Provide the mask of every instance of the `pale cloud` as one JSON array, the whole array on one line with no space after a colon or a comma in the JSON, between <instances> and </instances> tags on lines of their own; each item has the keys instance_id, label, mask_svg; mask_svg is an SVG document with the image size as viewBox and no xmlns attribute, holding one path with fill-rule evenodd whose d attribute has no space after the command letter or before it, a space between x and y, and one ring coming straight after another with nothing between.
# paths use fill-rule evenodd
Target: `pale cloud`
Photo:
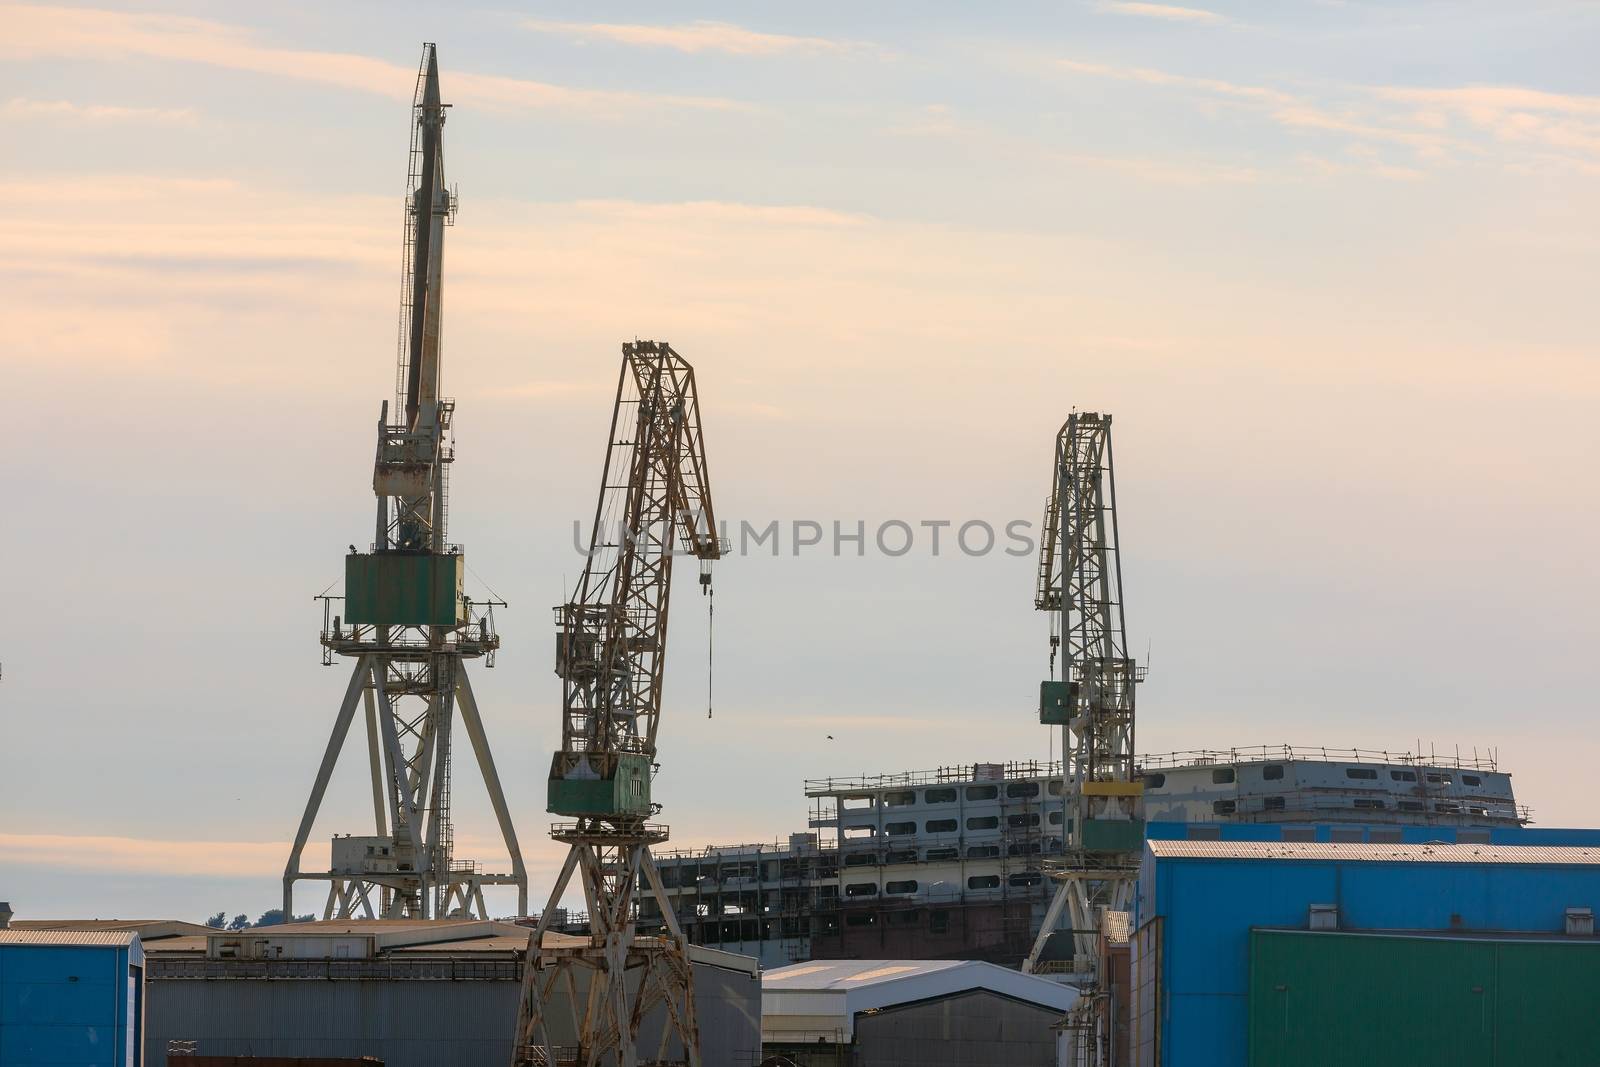
<instances>
[{"instance_id":1,"label":"pale cloud","mask_svg":"<svg viewBox=\"0 0 1600 1067\"><path fill-rule=\"evenodd\" d=\"M1412 103L1440 106L1467 112L1495 113L1515 110L1560 112L1600 118L1600 97L1558 93L1513 86L1477 86L1441 89L1398 87L1389 86L1373 90L1377 96Z\"/></svg>"},{"instance_id":2,"label":"pale cloud","mask_svg":"<svg viewBox=\"0 0 1600 1067\"><path fill-rule=\"evenodd\" d=\"M871 350L879 370L918 376L929 372L927 351L989 350L1003 337L1021 345L1031 323L1051 320L1064 288L1102 295L1083 303L1077 328L1090 345L1163 359L1170 353L1142 336L1147 309L1107 280L1126 276L1149 283L1144 255L1113 243L1057 233L1016 233L896 220L801 205L593 200L555 203L475 202L473 222L450 235L452 338L475 350L477 395L546 403L603 392L610 384L528 350L612 344L631 335L685 339L726 351L769 346L773 337L805 337L806 363L819 374L847 373ZM325 351L297 342L310 329L332 348L367 345L393 328L397 210L390 198L325 196L310 204L296 190L119 175L99 179L0 181L0 315L17 325L8 357L19 365L136 369L142 377L249 385L330 370ZM1060 157L1064 165L1097 168L1171 185L1248 184L1277 178L1250 169L1086 156ZM1415 181L1419 174L1364 151L1299 157L1290 178L1350 174ZM809 400L750 389L724 402L754 418L801 422L815 414ZM1440 366L1420 357L1405 368L1430 377ZM357 360L337 372L359 373ZM1177 319L1163 329L1181 336ZM1451 374L1466 373L1452 356Z\"/></svg>"},{"instance_id":3,"label":"pale cloud","mask_svg":"<svg viewBox=\"0 0 1600 1067\"><path fill-rule=\"evenodd\" d=\"M541 399L548 398L566 398L576 395L605 393L609 382L593 381L538 380L502 386L493 386L476 391L475 395L490 397L529 398Z\"/></svg>"},{"instance_id":4,"label":"pale cloud","mask_svg":"<svg viewBox=\"0 0 1600 1067\"><path fill-rule=\"evenodd\" d=\"M23 98L11 98L0 110L7 117L20 120L33 119L49 119L86 122L148 122L162 124L193 125L197 118L196 113L190 108L170 109L97 104L81 104L64 100L39 100Z\"/></svg>"},{"instance_id":5,"label":"pale cloud","mask_svg":"<svg viewBox=\"0 0 1600 1067\"><path fill-rule=\"evenodd\" d=\"M760 419L787 421L794 417L791 412L779 406L767 403L755 402L737 402L727 406L727 410L745 414Z\"/></svg>"},{"instance_id":6,"label":"pale cloud","mask_svg":"<svg viewBox=\"0 0 1600 1067\"><path fill-rule=\"evenodd\" d=\"M1453 139L1433 132L1358 120L1347 115L1302 103L1273 109L1269 114L1274 121L1286 127L1347 134L1357 138L1402 144L1413 148L1426 155L1443 156L1450 147L1463 147Z\"/></svg>"},{"instance_id":7,"label":"pale cloud","mask_svg":"<svg viewBox=\"0 0 1600 1067\"><path fill-rule=\"evenodd\" d=\"M1058 67L1072 73L1180 90L1198 99L1218 101L1256 113L1286 129L1342 134L1349 138L1395 144L1410 148L1420 157L1443 158L1452 150L1464 147L1457 138L1404 121L1402 117L1386 112L1368 116L1361 113L1362 99L1335 106L1275 87L1179 74L1151 68L1114 66L1070 60L1058 60Z\"/></svg>"},{"instance_id":8,"label":"pale cloud","mask_svg":"<svg viewBox=\"0 0 1600 1067\"><path fill-rule=\"evenodd\" d=\"M1220 184L1252 184L1265 180L1268 176L1258 168L1188 160L1083 154L1073 153L1057 157L1070 166L1082 166L1117 172L1152 184L1190 186Z\"/></svg>"},{"instance_id":9,"label":"pale cloud","mask_svg":"<svg viewBox=\"0 0 1600 1067\"><path fill-rule=\"evenodd\" d=\"M574 207L583 212L612 219L647 221L696 221L739 224L754 223L773 225L812 227L857 227L871 222L871 217L807 205L767 205L722 201L695 201L654 203L612 200L582 200L574 202Z\"/></svg>"},{"instance_id":10,"label":"pale cloud","mask_svg":"<svg viewBox=\"0 0 1600 1067\"><path fill-rule=\"evenodd\" d=\"M1417 108L1412 120L1439 129L1448 126L1453 118L1489 134L1502 144L1534 147L1555 153L1555 157L1587 170L1600 163L1600 97L1558 93L1513 86L1475 86L1452 88L1414 88L1390 86L1372 90L1373 95L1382 100Z\"/></svg>"},{"instance_id":11,"label":"pale cloud","mask_svg":"<svg viewBox=\"0 0 1600 1067\"><path fill-rule=\"evenodd\" d=\"M1164 158L1056 151L995 127L961 117L948 105L936 104L919 108L909 120L887 126L885 132L896 136L937 139L960 143L967 152L993 159L1008 158L1027 161L1027 167L1046 165L1072 170L1086 168L1111 171L1151 184L1193 186L1198 185L1254 183L1268 176L1255 167L1211 163L1192 159ZM1089 73L1111 69L1080 64Z\"/></svg>"},{"instance_id":12,"label":"pale cloud","mask_svg":"<svg viewBox=\"0 0 1600 1067\"><path fill-rule=\"evenodd\" d=\"M77 872L92 871L184 876L259 877L267 878L281 875L289 849L289 842L253 842L186 840L159 840L114 836L0 833L0 849L11 863Z\"/></svg>"},{"instance_id":13,"label":"pale cloud","mask_svg":"<svg viewBox=\"0 0 1600 1067\"><path fill-rule=\"evenodd\" d=\"M1160 86L1196 90L1204 93L1241 99L1268 105L1285 106L1300 102L1295 96L1272 88L1236 83L1218 79L1187 76L1145 67L1124 67L1062 59L1056 63L1061 69L1071 72L1118 80L1131 81Z\"/></svg>"},{"instance_id":14,"label":"pale cloud","mask_svg":"<svg viewBox=\"0 0 1600 1067\"><path fill-rule=\"evenodd\" d=\"M1120 0L1106 0L1095 7L1102 12L1160 19L1171 21L1217 23L1226 21L1222 15L1211 11L1181 6Z\"/></svg>"},{"instance_id":15,"label":"pale cloud","mask_svg":"<svg viewBox=\"0 0 1600 1067\"><path fill-rule=\"evenodd\" d=\"M409 101L414 91L416 68L357 54L299 50L259 44L242 28L186 16L0 3L7 31L0 43L0 57L12 59L77 58L116 61L139 57L204 64L221 68L312 82ZM504 76L451 71L444 76L444 88L451 102L495 108L574 111L593 116L611 116L644 108L675 107L731 111L750 110L748 104L717 98L581 89Z\"/></svg>"},{"instance_id":16,"label":"pale cloud","mask_svg":"<svg viewBox=\"0 0 1600 1067\"><path fill-rule=\"evenodd\" d=\"M1304 152L1295 158L1308 172L1326 176L1340 176L1352 174L1367 174L1394 180L1413 181L1425 178L1425 173L1419 169L1388 164L1378 159L1364 158L1365 153L1348 153L1354 161L1340 161Z\"/></svg>"},{"instance_id":17,"label":"pale cloud","mask_svg":"<svg viewBox=\"0 0 1600 1067\"><path fill-rule=\"evenodd\" d=\"M37 833L0 833L0 853L17 866L43 867L55 871L155 875L173 877L279 878L290 851L289 841L249 841L139 838L123 836ZM494 865L506 863L504 844L498 836L457 832L457 854ZM566 850L545 838L536 837L519 843L531 872L558 867ZM301 865L311 871L328 862L325 843L317 840L309 844Z\"/></svg>"},{"instance_id":18,"label":"pale cloud","mask_svg":"<svg viewBox=\"0 0 1600 1067\"><path fill-rule=\"evenodd\" d=\"M1249 110L1286 129L1342 135L1354 143L1383 143L1410 149L1417 163L1488 157L1491 144L1475 134L1486 134L1503 149L1515 150L1501 161L1508 168L1523 172L1560 167L1588 172L1600 165L1600 97L1557 93L1517 86L1475 86L1448 88L1419 88L1388 86L1326 86L1313 93L1178 74L1150 68L1101 64L1066 59L1057 61L1058 68L1076 74L1168 88ZM1410 180L1423 172L1419 166L1384 165L1366 168L1369 173Z\"/></svg>"},{"instance_id":19,"label":"pale cloud","mask_svg":"<svg viewBox=\"0 0 1600 1067\"><path fill-rule=\"evenodd\" d=\"M788 53L841 53L861 50L865 46L859 43L812 36L800 36L760 32L723 22L702 20L676 25L615 24L529 19L521 24L534 32L600 39L638 47L666 48L687 53L718 52L732 55L768 57Z\"/></svg>"},{"instance_id":20,"label":"pale cloud","mask_svg":"<svg viewBox=\"0 0 1600 1067\"><path fill-rule=\"evenodd\" d=\"M943 104L929 104L917 109L909 119L892 125L887 131L893 134L903 136L953 138L965 137L980 132L979 128L958 118L950 106Z\"/></svg>"},{"instance_id":21,"label":"pale cloud","mask_svg":"<svg viewBox=\"0 0 1600 1067\"><path fill-rule=\"evenodd\" d=\"M831 714L824 713L786 714L765 713L757 720L747 720L749 729L759 731L767 729L772 725L779 725L806 728L822 731L823 735L819 740L826 740L826 733L837 732L835 737L843 736L848 743L851 734L893 732L911 729L934 729L950 725L951 720L913 715L900 716L865 713Z\"/></svg>"}]
</instances>

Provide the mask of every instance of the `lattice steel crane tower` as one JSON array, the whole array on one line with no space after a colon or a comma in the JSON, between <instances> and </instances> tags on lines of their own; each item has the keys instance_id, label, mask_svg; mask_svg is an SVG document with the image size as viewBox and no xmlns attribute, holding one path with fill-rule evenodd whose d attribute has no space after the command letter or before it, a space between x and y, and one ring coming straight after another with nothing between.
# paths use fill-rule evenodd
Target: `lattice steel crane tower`
<instances>
[{"instance_id":1,"label":"lattice steel crane tower","mask_svg":"<svg viewBox=\"0 0 1600 1067\"><path fill-rule=\"evenodd\" d=\"M1046 508L1035 603L1036 609L1059 614L1059 635L1052 635L1052 667L1059 647L1062 660L1061 679L1041 683L1040 722L1063 727L1064 816L1063 862L1048 869L1058 887L1023 971L1034 971L1045 944L1065 911L1074 937L1075 971L1092 973L1102 912L1128 910L1143 842L1143 787L1136 773L1134 748L1135 690L1145 672L1128 653L1123 603L1110 415L1073 412L1056 438L1052 492Z\"/></svg>"},{"instance_id":2,"label":"lattice steel crane tower","mask_svg":"<svg viewBox=\"0 0 1600 1067\"><path fill-rule=\"evenodd\" d=\"M449 465L454 459L452 424L454 401L440 395L443 230L454 221L456 198L444 179L442 133L448 105L441 103L435 45L425 45L414 97L406 202L400 334L394 421L387 401L380 412L372 487L376 496L375 539L370 552L349 551L343 598L324 598L324 664L338 654L355 662L283 875L283 911L291 916L294 883L308 879L330 882L324 918L488 916L481 889L486 885L516 885L519 914L526 913L527 876L466 667L468 660L482 658L490 667L499 644L493 621L494 601L474 602L463 595L464 556L447 538ZM375 833L333 837L329 872L301 872L302 854L358 705L364 705ZM455 859L451 812L452 730L458 710L472 747L512 865L511 874L484 873L476 863Z\"/></svg>"},{"instance_id":3,"label":"lattice steel crane tower","mask_svg":"<svg viewBox=\"0 0 1600 1067\"><path fill-rule=\"evenodd\" d=\"M650 798L661 703L673 558L680 553L699 559L701 592L710 593L710 562L722 556L710 493L693 368L666 343L643 341L625 345L587 564L571 601L557 608L556 672L563 680L563 743L553 759L548 784L548 811L572 820L554 825L551 837L570 849L529 945L513 1055L513 1065L580 1065L699 1064L699 1040L687 943L649 850L669 837L667 827L647 822L660 808ZM579 944L547 947L544 938L573 877L582 884L592 933ZM641 1025L658 1007L665 1013L656 1047L641 1054L637 1046ZM641 899L651 901L663 922L660 932L646 937L636 931ZM555 1011L563 997L570 1008L570 1018Z\"/></svg>"}]
</instances>

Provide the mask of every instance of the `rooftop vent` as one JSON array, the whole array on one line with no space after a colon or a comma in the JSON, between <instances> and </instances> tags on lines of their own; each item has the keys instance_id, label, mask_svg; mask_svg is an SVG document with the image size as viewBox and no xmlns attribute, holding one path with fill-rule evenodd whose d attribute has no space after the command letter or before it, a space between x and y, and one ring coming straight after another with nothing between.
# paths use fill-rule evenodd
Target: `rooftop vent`
<instances>
[{"instance_id":1,"label":"rooftop vent","mask_svg":"<svg viewBox=\"0 0 1600 1067\"><path fill-rule=\"evenodd\" d=\"M1594 936L1594 916L1591 908L1585 907L1572 907L1565 910L1565 933L1570 936Z\"/></svg>"},{"instance_id":2,"label":"rooftop vent","mask_svg":"<svg viewBox=\"0 0 1600 1067\"><path fill-rule=\"evenodd\" d=\"M0 929L5 929L9 927L10 921L14 914L9 903L10 902L0 902Z\"/></svg>"},{"instance_id":3,"label":"rooftop vent","mask_svg":"<svg viewBox=\"0 0 1600 1067\"><path fill-rule=\"evenodd\" d=\"M1332 904L1311 904L1308 910L1308 929L1313 930L1338 930L1337 906Z\"/></svg>"}]
</instances>

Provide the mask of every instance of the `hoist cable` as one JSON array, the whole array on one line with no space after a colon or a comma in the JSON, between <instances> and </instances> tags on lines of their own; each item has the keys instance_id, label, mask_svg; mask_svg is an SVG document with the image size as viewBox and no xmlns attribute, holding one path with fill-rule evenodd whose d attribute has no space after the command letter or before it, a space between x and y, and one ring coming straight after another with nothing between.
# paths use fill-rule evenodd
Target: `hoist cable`
<instances>
[{"instance_id":1,"label":"hoist cable","mask_svg":"<svg viewBox=\"0 0 1600 1067\"><path fill-rule=\"evenodd\" d=\"M713 703L714 606L714 588L708 584L706 588L708 597L708 616L707 707L707 718L712 719Z\"/></svg>"}]
</instances>

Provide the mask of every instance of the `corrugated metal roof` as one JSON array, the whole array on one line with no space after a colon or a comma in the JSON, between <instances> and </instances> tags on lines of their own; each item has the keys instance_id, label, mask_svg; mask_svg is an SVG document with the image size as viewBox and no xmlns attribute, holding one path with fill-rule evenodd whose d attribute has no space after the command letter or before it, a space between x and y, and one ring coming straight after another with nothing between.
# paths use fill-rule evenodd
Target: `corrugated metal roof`
<instances>
[{"instance_id":1,"label":"corrugated metal roof","mask_svg":"<svg viewBox=\"0 0 1600 1067\"><path fill-rule=\"evenodd\" d=\"M985 962L965 960L843 960L807 962L766 971L762 976L763 1032L769 1041L814 1040L819 1035L840 1034L845 1041L851 1038L855 1016L861 1012L980 990L984 990L1063 1012L1076 1001L1077 992L1069 986Z\"/></svg>"},{"instance_id":2,"label":"corrugated metal roof","mask_svg":"<svg viewBox=\"0 0 1600 1067\"><path fill-rule=\"evenodd\" d=\"M1103 913L1101 931L1109 943L1120 944L1129 942L1131 933L1131 913L1124 911L1108 911Z\"/></svg>"},{"instance_id":3,"label":"corrugated metal roof","mask_svg":"<svg viewBox=\"0 0 1600 1067\"><path fill-rule=\"evenodd\" d=\"M255 927L240 931L208 930L205 936L171 937L143 945L147 953L159 959L206 955L210 938L243 942L367 936L374 939L377 958L502 955L508 959L525 951L534 928L496 921L470 920L337 920ZM755 958L697 945L688 946L691 962L740 971L755 976L760 970ZM549 949L574 948L588 944L589 938L547 930L543 946Z\"/></svg>"},{"instance_id":4,"label":"corrugated metal roof","mask_svg":"<svg viewBox=\"0 0 1600 1067\"><path fill-rule=\"evenodd\" d=\"M167 921L151 919L97 919L13 919L8 926L12 929L94 930L99 929L124 930Z\"/></svg>"},{"instance_id":5,"label":"corrugated metal roof","mask_svg":"<svg viewBox=\"0 0 1600 1067\"><path fill-rule=\"evenodd\" d=\"M0 931L0 945L114 946L129 946L138 940L137 933L129 931L92 930L25 930L5 929Z\"/></svg>"},{"instance_id":6,"label":"corrugated metal roof","mask_svg":"<svg viewBox=\"0 0 1600 1067\"><path fill-rule=\"evenodd\" d=\"M770 970L763 974L764 988L802 989L853 988L863 983L919 975L926 975L960 966L968 961L944 960L837 960L800 963Z\"/></svg>"},{"instance_id":7,"label":"corrugated metal roof","mask_svg":"<svg viewBox=\"0 0 1600 1067\"><path fill-rule=\"evenodd\" d=\"M8 926L14 930L61 930L66 931L111 930L139 932L142 941L148 942L154 939L205 935L213 930L201 924L177 920L143 919L13 919Z\"/></svg>"},{"instance_id":8,"label":"corrugated metal roof","mask_svg":"<svg viewBox=\"0 0 1600 1067\"><path fill-rule=\"evenodd\" d=\"M1170 840L1151 840L1147 842L1152 855L1158 858L1198 858L1252 860L1287 860L1536 865L1553 866L1572 865L1583 866L1600 864L1600 848L1472 844L1442 844L1313 843Z\"/></svg>"}]
</instances>

